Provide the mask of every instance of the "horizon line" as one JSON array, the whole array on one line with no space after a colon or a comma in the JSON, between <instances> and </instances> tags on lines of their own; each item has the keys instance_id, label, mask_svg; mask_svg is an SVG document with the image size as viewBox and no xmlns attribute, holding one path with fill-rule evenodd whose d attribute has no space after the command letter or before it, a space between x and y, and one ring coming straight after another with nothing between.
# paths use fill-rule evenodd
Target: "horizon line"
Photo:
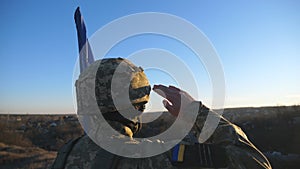
<instances>
[{"instance_id":1,"label":"horizon line","mask_svg":"<svg viewBox=\"0 0 300 169\"><path fill-rule=\"evenodd\" d=\"M1 111L0 114L1 115L77 115L77 113L75 112L5 112ZM228 109L232 109L253 108L262 108L279 107L292 107L296 106L296 107L300 106L299 104L296 104L292 105L280 105L262 106L251 106L231 107L227 107L223 108L224 110ZM156 111L144 112L145 113L150 113L163 112L167 112L167 110L154 110ZM216 110L220 110L218 109L213 109Z\"/></svg>"}]
</instances>

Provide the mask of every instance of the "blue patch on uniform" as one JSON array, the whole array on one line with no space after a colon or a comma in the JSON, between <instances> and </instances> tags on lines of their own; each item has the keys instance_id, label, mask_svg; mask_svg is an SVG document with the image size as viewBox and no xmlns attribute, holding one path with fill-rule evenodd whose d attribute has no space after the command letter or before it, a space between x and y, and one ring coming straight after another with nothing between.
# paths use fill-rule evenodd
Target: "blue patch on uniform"
<instances>
[{"instance_id":1,"label":"blue patch on uniform","mask_svg":"<svg viewBox=\"0 0 300 169\"><path fill-rule=\"evenodd\" d=\"M181 145L178 144L173 148L172 153L172 161L177 162L178 160L179 146Z\"/></svg>"}]
</instances>

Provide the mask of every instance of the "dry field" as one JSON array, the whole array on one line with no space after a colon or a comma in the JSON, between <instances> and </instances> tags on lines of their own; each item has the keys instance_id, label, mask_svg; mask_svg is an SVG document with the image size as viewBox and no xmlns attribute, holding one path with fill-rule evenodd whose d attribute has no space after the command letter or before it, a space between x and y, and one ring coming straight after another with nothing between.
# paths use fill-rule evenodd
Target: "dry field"
<instances>
[{"instance_id":1,"label":"dry field","mask_svg":"<svg viewBox=\"0 0 300 169\"><path fill-rule=\"evenodd\" d=\"M81 127L75 115L67 116L69 115L0 115L0 122L0 168L7 169L42 169L49 168L56 156L57 150L69 140L77 137L83 134Z\"/></svg>"}]
</instances>

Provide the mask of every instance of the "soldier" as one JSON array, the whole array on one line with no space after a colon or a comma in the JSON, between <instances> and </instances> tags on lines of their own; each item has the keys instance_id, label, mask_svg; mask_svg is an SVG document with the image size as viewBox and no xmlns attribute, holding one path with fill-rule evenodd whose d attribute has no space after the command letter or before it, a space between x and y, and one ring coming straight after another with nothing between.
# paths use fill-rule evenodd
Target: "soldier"
<instances>
[{"instance_id":1,"label":"soldier","mask_svg":"<svg viewBox=\"0 0 300 169\"><path fill-rule=\"evenodd\" d=\"M87 135L71 141L61 148L52 167L54 169L67 168L74 169L78 169L82 168L87 169L99 168L108 169L178 169L183 168L187 169L192 168L229 168L234 169L241 168L249 168L253 169L260 168L271 168L270 164L266 158L248 139L244 132L237 126L233 124L218 114L204 106L201 102L194 99L186 92L173 86L154 85L153 90L166 99L162 102L170 114L175 118L181 114L185 115L194 110L198 110L196 121L193 125L189 133L181 142L166 152L153 156L145 158L132 158L124 157L108 152L98 145ZM141 114L145 109L145 105L148 101L151 88L142 68L136 66L126 59L118 58L113 58L109 59L103 59L91 64L87 70L82 72L76 84L77 92L84 91L85 94L90 85L93 73L91 71L96 71L95 92L97 103L102 114L105 119L115 130L119 131L120 135L108 136L98 136L102 139L117 141L123 146L117 148L125 151L135 149L139 144L148 145L158 144L163 147L165 143L161 140L147 140L143 143L135 141L135 137L139 137L139 133L146 133L151 132L151 129L144 129L139 118ZM117 109L114 103L114 92L111 84L113 80L121 91L125 88L123 77L130 78L129 93L130 102L136 111L132 112L130 118L126 118L120 114L120 109L125 111L130 108L126 105L120 105ZM210 114L221 119L215 131L205 143L199 143L198 139L208 114ZM121 64L124 68L120 76L114 76L115 72ZM97 124L101 131L102 124Z\"/></svg>"}]
</instances>

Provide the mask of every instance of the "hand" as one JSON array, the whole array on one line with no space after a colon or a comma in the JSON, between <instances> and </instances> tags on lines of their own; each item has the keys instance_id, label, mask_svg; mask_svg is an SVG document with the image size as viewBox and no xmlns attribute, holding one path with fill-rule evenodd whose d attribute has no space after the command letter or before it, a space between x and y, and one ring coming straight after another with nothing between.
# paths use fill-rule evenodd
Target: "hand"
<instances>
[{"instance_id":1,"label":"hand","mask_svg":"<svg viewBox=\"0 0 300 169\"><path fill-rule=\"evenodd\" d=\"M176 87L172 86L167 87L163 85L154 85L153 90L154 91L161 96L165 98L163 101L163 103L165 107L173 116L177 117L180 111L181 110L185 109L188 105L192 103L195 99L191 97L188 93Z\"/></svg>"}]
</instances>

